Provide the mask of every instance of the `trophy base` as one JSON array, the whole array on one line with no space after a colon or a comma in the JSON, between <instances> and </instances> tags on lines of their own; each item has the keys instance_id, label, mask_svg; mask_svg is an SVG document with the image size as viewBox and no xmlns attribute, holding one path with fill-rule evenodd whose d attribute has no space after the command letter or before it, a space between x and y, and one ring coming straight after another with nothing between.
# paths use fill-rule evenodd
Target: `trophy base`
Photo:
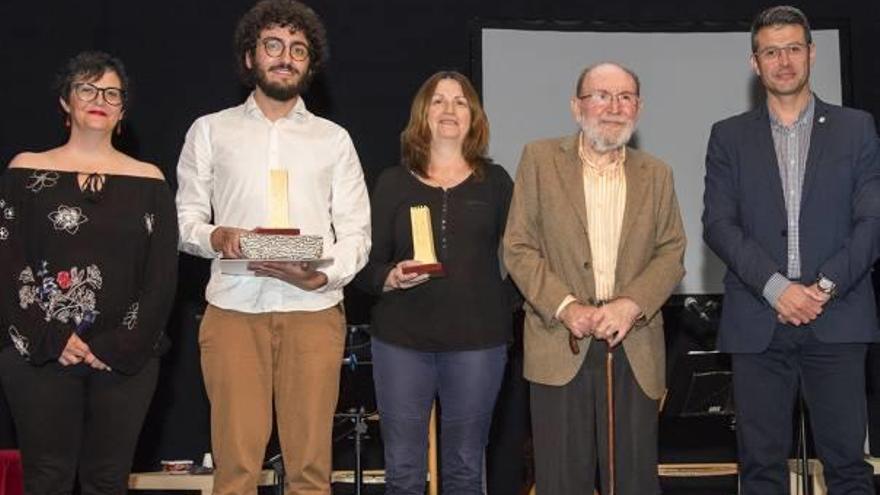
<instances>
[{"instance_id":1,"label":"trophy base","mask_svg":"<svg viewBox=\"0 0 880 495\"><path fill-rule=\"evenodd\" d=\"M408 266L402 268L402 273L407 274L415 273L420 274L426 273L436 277L441 277L445 275L444 269L442 263L426 263L424 264Z\"/></svg>"},{"instance_id":2,"label":"trophy base","mask_svg":"<svg viewBox=\"0 0 880 495\"><path fill-rule=\"evenodd\" d=\"M239 238L239 243L243 259L280 259L299 260L303 261L320 259L323 254L323 240L322 236L306 235L297 235L298 229L259 229L255 231L242 233Z\"/></svg>"},{"instance_id":3,"label":"trophy base","mask_svg":"<svg viewBox=\"0 0 880 495\"><path fill-rule=\"evenodd\" d=\"M294 228L264 228L258 227L253 230L253 232L258 234L281 235L300 235L300 229Z\"/></svg>"}]
</instances>

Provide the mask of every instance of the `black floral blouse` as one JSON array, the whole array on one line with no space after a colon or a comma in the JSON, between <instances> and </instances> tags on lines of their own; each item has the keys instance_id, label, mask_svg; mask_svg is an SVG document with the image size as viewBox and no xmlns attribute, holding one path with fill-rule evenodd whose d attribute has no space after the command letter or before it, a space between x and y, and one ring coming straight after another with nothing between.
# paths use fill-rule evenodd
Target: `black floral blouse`
<instances>
[{"instance_id":1,"label":"black floral blouse","mask_svg":"<svg viewBox=\"0 0 880 495\"><path fill-rule=\"evenodd\" d=\"M56 360L73 332L89 345L92 352L115 371L125 374L135 374L152 357L160 354L168 346L164 328L175 296L177 271L177 224L173 198L167 183L158 179L121 175L88 175L82 185L75 172L15 168L5 171L0 178L0 310L0 348L11 345L26 359L36 365Z\"/></svg>"}]
</instances>

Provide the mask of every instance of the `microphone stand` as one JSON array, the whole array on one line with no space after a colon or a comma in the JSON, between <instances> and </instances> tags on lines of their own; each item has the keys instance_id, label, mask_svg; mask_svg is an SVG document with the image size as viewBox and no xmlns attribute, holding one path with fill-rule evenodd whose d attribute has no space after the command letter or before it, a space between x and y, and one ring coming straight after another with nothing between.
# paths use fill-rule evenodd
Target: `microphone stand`
<instances>
[{"instance_id":1,"label":"microphone stand","mask_svg":"<svg viewBox=\"0 0 880 495\"><path fill-rule=\"evenodd\" d=\"M365 407L362 405L357 408L350 408L347 413L336 413L334 417L350 420L354 425L353 429L347 432L344 436L354 433L355 464L354 475L355 495L361 495L364 487L364 472L362 460L363 440L368 431L367 421L368 417L372 416L376 413L367 413ZM355 345L354 336L357 332L363 330L370 325L348 325L348 341L347 348L350 354L343 358L342 364L348 367L352 371L356 370L359 364L372 364L369 361L359 362L357 356L354 351L358 346Z\"/></svg>"},{"instance_id":2,"label":"microphone stand","mask_svg":"<svg viewBox=\"0 0 880 495\"><path fill-rule=\"evenodd\" d=\"M801 481L802 493L805 495L812 495L812 490L808 478L809 474L809 462L807 448L807 428L805 415L806 411L806 406L803 394L803 383L798 395L799 411L799 433L800 453L799 462L801 469Z\"/></svg>"},{"instance_id":3,"label":"microphone stand","mask_svg":"<svg viewBox=\"0 0 880 495\"><path fill-rule=\"evenodd\" d=\"M352 408L346 413L339 413L335 414L336 417L350 420L354 425L353 429L349 431L346 435L353 433L354 437L355 462L354 475L355 495L361 495L364 485L363 479L364 471L362 461L363 438L367 433L368 429L366 421L368 416L370 416L362 405L358 409Z\"/></svg>"}]
</instances>

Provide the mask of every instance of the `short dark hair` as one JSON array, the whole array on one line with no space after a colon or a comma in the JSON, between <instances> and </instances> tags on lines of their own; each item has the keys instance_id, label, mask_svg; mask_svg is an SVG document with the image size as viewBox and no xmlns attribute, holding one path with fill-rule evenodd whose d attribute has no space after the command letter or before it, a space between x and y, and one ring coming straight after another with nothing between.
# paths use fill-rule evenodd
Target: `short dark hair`
<instances>
[{"instance_id":1,"label":"short dark hair","mask_svg":"<svg viewBox=\"0 0 880 495\"><path fill-rule=\"evenodd\" d=\"M401 134L401 158L405 167L420 177L428 177L427 169L430 158L430 150L432 137L427 117L433 95L440 81L447 79L453 80L459 83L471 113L470 127L462 145L462 153L477 179L482 179L490 160L487 155L489 136L488 118L483 109L477 92L467 77L457 71L442 71L434 74L425 81L416 93L411 106L409 123Z\"/></svg>"},{"instance_id":2,"label":"short dark hair","mask_svg":"<svg viewBox=\"0 0 880 495\"><path fill-rule=\"evenodd\" d=\"M261 32L265 29L273 27L286 27L294 31L301 31L309 42L309 74L315 74L323 67L328 57L328 46L325 27L316 13L308 6L295 0L261 0L245 13L239 21L234 34L234 48L238 72L243 82L250 87L255 85L254 71L246 66L246 56L255 57L256 44Z\"/></svg>"},{"instance_id":3,"label":"short dark hair","mask_svg":"<svg viewBox=\"0 0 880 495\"><path fill-rule=\"evenodd\" d=\"M771 26L797 25L803 28L807 45L813 44L809 22L805 14L799 9L792 6L782 5L768 8L760 12L754 19L751 26L751 40L752 52L755 54L758 48L757 43L757 34L761 29Z\"/></svg>"},{"instance_id":4,"label":"short dark hair","mask_svg":"<svg viewBox=\"0 0 880 495\"><path fill-rule=\"evenodd\" d=\"M608 61L594 64L587 67L582 70L577 80L575 88L575 96L580 96L581 87L584 81L589 75L592 72L596 69L602 66L613 66L618 68L630 76L634 81L636 88L636 95L640 96L640 80L637 74L629 68L617 62L606 62Z\"/></svg>"},{"instance_id":5,"label":"short dark hair","mask_svg":"<svg viewBox=\"0 0 880 495\"><path fill-rule=\"evenodd\" d=\"M119 59L101 51L83 51L67 60L58 72L55 79L54 88L62 99L68 102L73 84L79 80L92 81L101 78L105 72L113 72L118 76L123 94L123 107L127 107L130 100L130 81L123 63Z\"/></svg>"}]
</instances>

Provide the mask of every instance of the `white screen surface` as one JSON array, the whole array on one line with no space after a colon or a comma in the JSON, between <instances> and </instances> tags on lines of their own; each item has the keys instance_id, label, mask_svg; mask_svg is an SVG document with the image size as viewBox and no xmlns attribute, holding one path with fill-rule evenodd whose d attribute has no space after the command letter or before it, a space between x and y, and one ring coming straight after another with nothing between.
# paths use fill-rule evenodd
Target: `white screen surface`
<instances>
[{"instance_id":1,"label":"white screen surface","mask_svg":"<svg viewBox=\"0 0 880 495\"><path fill-rule=\"evenodd\" d=\"M688 294L721 293L724 264L703 244L701 220L706 147L711 126L716 121L751 109L763 99L763 91L757 83L749 65L750 35L746 32L570 32L505 29L482 29L482 95L491 126L490 155L514 176L523 145L532 140L573 134L577 129L569 108L577 77L583 68L602 61L616 61L632 69L639 75L644 106L633 145L667 162L674 170L676 190L687 234L688 244L685 260L686 275L676 292ZM817 54L811 77L812 89L826 102L841 104L842 95L839 35L837 30L813 30Z\"/></svg>"}]
</instances>

